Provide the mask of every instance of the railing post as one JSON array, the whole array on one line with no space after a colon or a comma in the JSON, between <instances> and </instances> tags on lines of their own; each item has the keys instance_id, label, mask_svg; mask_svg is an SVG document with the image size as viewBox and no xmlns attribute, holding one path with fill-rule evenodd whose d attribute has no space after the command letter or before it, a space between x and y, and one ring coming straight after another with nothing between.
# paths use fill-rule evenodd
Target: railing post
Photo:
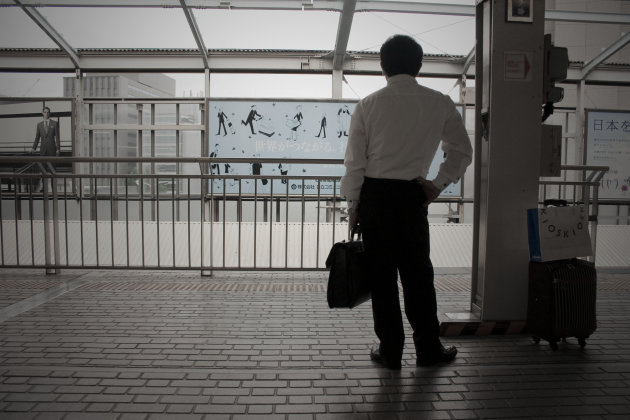
<instances>
[{"instance_id":1,"label":"railing post","mask_svg":"<svg viewBox=\"0 0 630 420\"><path fill-rule=\"evenodd\" d=\"M53 209L52 207L53 215L53 236L54 252L55 264L57 267L60 266L60 257L59 222L58 199L58 195L57 188L58 180L55 175L53 175L51 185L52 185L53 203ZM60 274L60 268L55 268L55 274Z\"/></svg>"},{"instance_id":2,"label":"railing post","mask_svg":"<svg viewBox=\"0 0 630 420\"><path fill-rule=\"evenodd\" d=\"M54 267L58 265L59 257L59 246L58 223L58 215L56 206L57 200L56 190L54 186L55 177L44 174L43 179L44 235L44 247L46 274L58 274L58 270ZM51 221L49 204L48 178L51 180L51 187L53 191L53 218ZM54 263L51 259L51 234L50 230L52 221L53 225L53 235L52 252L54 255Z\"/></svg>"},{"instance_id":3,"label":"railing post","mask_svg":"<svg viewBox=\"0 0 630 420\"><path fill-rule=\"evenodd\" d=\"M211 269L207 270L204 262L206 244L204 240L205 224L208 219L210 223L209 238L209 245L210 266L213 265L213 213L215 213L213 206L214 198L214 183L212 178L209 178L207 172L205 172L201 180L200 202L201 206L201 239L200 249L201 251L200 257L201 275L204 276L212 276L213 272ZM206 195L209 185L210 189L210 196L208 199Z\"/></svg>"}]
</instances>

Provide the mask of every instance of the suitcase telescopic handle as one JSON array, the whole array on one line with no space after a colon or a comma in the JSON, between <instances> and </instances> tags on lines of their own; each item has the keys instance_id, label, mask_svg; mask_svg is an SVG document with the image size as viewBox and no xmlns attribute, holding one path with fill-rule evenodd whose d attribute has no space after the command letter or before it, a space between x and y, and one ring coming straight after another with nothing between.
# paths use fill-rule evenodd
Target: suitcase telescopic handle
<instances>
[{"instance_id":1,"label":"suitcase telescopic handle","mask_svg":"<svg viewBox=\"0 0 630 420\"><path fill-rule=\"evenodd\" d=\"M567 200L559 199L545 199L543 203L545 207L553 206L556 207L564 207L568 205L568 204Z\"/></svg>"}]
</instances>

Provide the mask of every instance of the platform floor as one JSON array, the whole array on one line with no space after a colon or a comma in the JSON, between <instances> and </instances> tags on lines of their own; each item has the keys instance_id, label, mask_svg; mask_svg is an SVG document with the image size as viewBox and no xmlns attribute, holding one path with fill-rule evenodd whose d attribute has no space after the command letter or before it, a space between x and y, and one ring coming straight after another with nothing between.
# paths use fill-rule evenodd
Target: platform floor
<instances>
[{"instance_id":1,"label":"platform floor","mask_svg":"<svg viewBox=\"0 0 630 420\"><path fill-rule=\"evenodd\" d=\"M595 419L630 419L630 270L599 271L598 298L598 328L583 350L571 338L554 353L546 343L534 344L528 334L458 335L443 338L460 349L457 360L450 365L418 369L409 339L400 373L375 366L369 359L369 348L375 343L369 302L353 310L329 310L326 303L326 272L217 272L211 277L202 277L198 272L136 271L66 271L56 275L46 275L40 270L0 270L0 419L14 419L265 419L304 420L341 419L500 419L512 418ZM441 318L446 322L445 314L467 312L470 293L470 274L442 269L436 278Z\"/></svg>"}]
</instances>

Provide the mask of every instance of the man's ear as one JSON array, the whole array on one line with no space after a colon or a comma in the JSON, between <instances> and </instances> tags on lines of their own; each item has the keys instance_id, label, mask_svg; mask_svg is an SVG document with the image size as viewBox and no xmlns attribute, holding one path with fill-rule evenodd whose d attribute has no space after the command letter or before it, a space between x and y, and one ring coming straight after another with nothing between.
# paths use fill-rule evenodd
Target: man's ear
<instances>
[{"instance_id":1,"label":"man's ear","mask_svg":"<svg viewBox=\"0 0 630 420\"><path fill-rule=\"evenodd\" d=\"M388 76L386 72L383 68L382 61L380 64L381 70L383 75L386 79L387 80L389 76Z\"/></svg>"}]
</instances>

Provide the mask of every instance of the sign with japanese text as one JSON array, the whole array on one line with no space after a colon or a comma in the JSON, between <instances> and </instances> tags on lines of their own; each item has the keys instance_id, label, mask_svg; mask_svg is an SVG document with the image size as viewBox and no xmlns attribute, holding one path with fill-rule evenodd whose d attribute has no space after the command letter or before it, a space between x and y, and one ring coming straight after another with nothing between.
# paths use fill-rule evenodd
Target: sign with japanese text
<instances>
[{"instance_id":1,"label":"sign with japanese text","mask_svg":"<svg viewBox=\"0 0 630 420\"><path fill-rule=\"evenodd\" d=\"M532 80L531 64L533 61L533 53L529 52L516 52L512 51L504 53L504 77L506 81L512 81L531 82Z\"/></svg>"},{"instance_id":2,"label":"sign with japanese text","mask_svg":"<svg viewBox=\"0 0 630 420\"><path fill-rule=\"evenodd\" d=\"M601 181L599 192L599 199L617 199L630 200L630 111L603 111L587 110L585 135L586 139L586 164L596 166L607 166L611 169L606 173Z\"/></svg>"},{"instance_id":3,"label":"sign with japanese text","mask_svg":"<svg viewBox=\"0 0 630 420\"><path fill-rule=\"evenodd\" d=\"M344 159L348 138L351 117L357 101L242 99L210 99L208 109L209 145L210 157L229 158L331 159ZM307 180L291 179L290 176L341 177L346 171L344 165L270 163L232 164L219 163L211 166L212 173L222 177L215 179L212 187L215 194L239 194L239 182L226 176L225 189L223 179L225 174L246 175L287 175L288 179L273 179L242 180L240 187L241 194L269 194L273 183L273 194L286 194L299 195L326 195L339 194L339 182ZM444 157L439 149L428 173L428 179L434 178ZM461 196L461 182L449 185L442 196Z\"/></svg>"}]
</instances>

